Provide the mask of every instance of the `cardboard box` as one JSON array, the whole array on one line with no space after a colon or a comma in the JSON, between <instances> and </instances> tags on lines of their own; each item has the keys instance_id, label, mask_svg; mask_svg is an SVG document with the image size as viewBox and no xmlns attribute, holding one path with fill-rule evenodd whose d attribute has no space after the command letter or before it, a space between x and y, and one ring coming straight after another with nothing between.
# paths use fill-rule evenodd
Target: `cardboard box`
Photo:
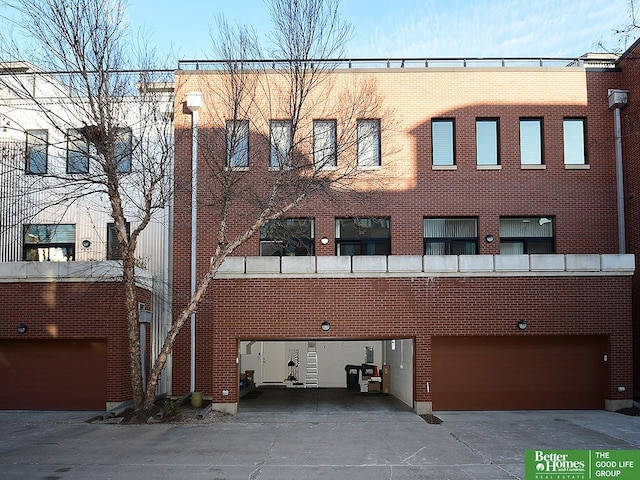
<instances>
[{"instance_id":1,"label":"cardboard box","mask_svg":"<svg viewBox=\"0 0 640 480\"><path fill-rule=\"evenodd\" d=\"M245 372L246 378L250 383L254 383L254 378L255 370L246 370Z\"/></svg>"},{"instance_id":2,"label":"cardboard box","mask_svg":"<svg viewBox=\"0 0 640 480\"><path fill-rule=\"evenodd\" d=\"M372 381L368 383L368 392L371 393L373 392L378 393L381 391L381 382L378 382Z\"/></svg>"},{"instance_id":3,"label":"cardboard box","mask_svg":"<svg viewBox=\"0 0 640 480\"><path fill-rule=\"evenodd\" d=\"M390 366L385 364L382 368L382 393L389 394L390 394Z\"/></svg>"}]
</instances>

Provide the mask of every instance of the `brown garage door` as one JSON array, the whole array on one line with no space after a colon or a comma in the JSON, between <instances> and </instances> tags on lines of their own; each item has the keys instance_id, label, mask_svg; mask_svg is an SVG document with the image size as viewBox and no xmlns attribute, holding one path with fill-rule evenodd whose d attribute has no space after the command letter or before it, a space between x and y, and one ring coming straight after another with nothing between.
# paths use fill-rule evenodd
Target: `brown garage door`
<instances>
[{"instance_id":1,"label":"brown garage door","mask_svg":"<svg viewBox=\"0 0 640 480\"><path fill-rule=\"evenodd\" d=\"M433 406L434 410L504 410L527 409L604 409L605 364L603 360L607 344L606 337L592 336L565 336L531 337L522 336L518 337L436 337L432 338Z\"/></svg>"},{"instance_id":2,"label":"brown garage door","mask_svg":"<svg viewBox=\"0 0 640 480\"><path fill-rule=\"evenodd\" d=\"M101 410L105 409L106 393L107 349L104 341L29 340L2 340L0 344L0 409L63 410Z\"/></svg>"}]
</instances>

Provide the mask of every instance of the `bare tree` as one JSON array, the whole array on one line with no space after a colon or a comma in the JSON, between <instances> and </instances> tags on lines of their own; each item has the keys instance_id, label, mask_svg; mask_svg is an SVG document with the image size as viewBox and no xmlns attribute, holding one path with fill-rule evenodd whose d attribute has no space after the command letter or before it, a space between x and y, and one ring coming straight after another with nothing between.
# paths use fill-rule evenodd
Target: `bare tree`
<instances>
[{"instance_id":1,"label":"bare tree","mask_svg":"<svg viewBox=\"0 0 640 480\"><path fill-rule=\"evenodd\" d=\"M13 176L13 189L3 189L6 204L23 202L25 198L33 199L25 210L16 212L16 222L46 211L60 214L82 200L112 216L122 267L122 279L127 315L131 382L136 409L144 407L144 389L141 371L140 340L136 278L137 247L140 236L157 215L165 209L172 196L172 163L173 153L172 124L164 116L167 104L172 106L168 72L154 70L156 59L145 38L136 46L137 39L129 32L125 19L125 3L120 0L9 0L4 4L11 10L14 26L28 41L30 52L13 49L9 39L3 37L3 63L0 67L0 85L9 93L3 103L6 128L24 133L25 128L16 112L25 111L52 130L52 134L34 136L34 148L28 148L27 157L15 163L15 156L3 158L3 174ZM68 149L66 168L46 165L40 158L49 149L64 149ZM25 171L35 175L15 175L16 171Z\"/></svg>"},{"instance_id":2,"label":"bare tree","mask_svg":"<svg viewBox=\"0 0 640 480\"><path fill-rule=\"evenodd\" d=\"M217 212L218 225L210 265L175 316L146 382L142 384L135 267L138 239L155 214L166 207L173 194L171 126L157 117L161 102L166 99L161 72L153 70L153 49L131 49L132 38L124 21L124 0L9 0L18 15L17 25L44 54L36 59L48 74L59 78L58 93L43 99L21 80L15 62L3 66L1 83L42 115L90 160L84 175L70 175L65 172L43 172L32 180L48 192L62 192L46 206L67 204L89 195L103 197L114 222L122 258L122 274L127 312L131 379L135 408L141 413L153 407L156 389L178 333L198 307L224 259L265 226L321 193L328 202L355 191L360 198L377 181L356 158L379 155L381 132L391 132L391 113L384 110L374 79L351 74L349 84L337 79L335 71L351 33L351 26L339 16L339 0L267 0L274 26L266 51L247 27L231 26L219 17L213 39L214 53L221 58L203 93L212 110L200 141L201 159L205 161L208 190L202 198ZM262 158L261 175L246 176L248 136L258 134L263 147L251 148L251 158ZM134 117L138 134L129 136L121 127ZM130 139L131 164L122 147ZM332 120L314 124L311 114ZM126 224L133 216L136 227L129 231ZM370 152L357 152L367 142ZM175 188L190 188L176 180ZM34 73L42 82L47 77ZM369 119L361 125L357 119ZM123 176L123 168L132 172Z\"/></svg>"},{"instance_id":3,"label":"bare tree","mask_svg":"<svg viewBox=\"0 0 640 480\"><path fill-rule=\"evenodd\" d=\"M269 228L270 234L286 237L301 226L294 223L288 228L272 223L315 197L322 196L323 202L353 200L357 191L360 200L384 181L358 162L358 145L370 144L372 157L380 146L379 133L386 139L392 130L392 112L385 110L375 81L371 76L351 74L338 80L335 69L344 63L345 49L352 27L339 16L339 0L267 0L274 28L265 47L260 45L254 32L246 27L230 24L219 17L212 39L216 61L198 67L211 69L191 85L189 72L176 76L177 91L187 92L192 88L201 89L207 110L199 119L197 146L201 163L207 168L197 174L206 189L198 195L198 201L215 220L211 251L198 253L210 261L188 300L184 298L184 307L176 317L161 354L151 373L152 379L161 373L178 332L196 310L224 260L263 228ZM176 173L176 177L187 183L190 179Z\"/></svg>"}]
</instances>

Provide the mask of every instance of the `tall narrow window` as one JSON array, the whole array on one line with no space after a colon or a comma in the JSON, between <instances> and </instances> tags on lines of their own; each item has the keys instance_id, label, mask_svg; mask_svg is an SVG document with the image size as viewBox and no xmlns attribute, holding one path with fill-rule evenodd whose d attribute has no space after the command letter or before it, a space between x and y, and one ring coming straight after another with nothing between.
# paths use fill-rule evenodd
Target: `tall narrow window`
<instances>
[{"instance_id":1,"label":"tall narrow window","mask_svg":"<svg viewBox=\"0 0 640 480\"><path fill-rule=\"evenodd\" d=\"M270 126L270 143L271 147L270 152L270 167L275 168L291 167L292 125L291 121L271 121Z\"/></svg>"},{"instance_id":2,"label":"tall narrow window","mask_svg":"<svg viewBox=\"0 0 640 480\"><path fill-rule=\"evenodd\" d=\"M565 118L563 122L564 144L564 161L565 165L583 165L587 163L585 143L586 135L585 136L586 124L586 119L582 118Z\"/></svg>"},{"instance_id":3,"label":"tall narrow window","mask_svg":"<svg viewBox=\"0 0 640 480\"><path fill-rule=\"evenodd\" d=\"M107 260L122 260L122 255L114 223L107 223ZM128 237L130 234L130 222L126 222L126 231Z\"/></svg>"},{"instance_id":4,"label":"tall narrow window","mask_svg":"<svg viewBox=\"0 0 640 480\"><path fill-rule=\"evenodd\" d=\"M54 261L58 262L71 261L75 260L75 242L76 230L75 225L67 224L30 224L24 226L23 247L23 259L26 261Z\"/></svg>"},{"instance_id":5,"label":"tall narrow window","mask_svg":"<svg viewBox=\"0 0 640 480\"><path fill-rule=\"evenodd\" d=\"M260 256L305 256L314 255L314 220L306 218L290 218L274 220L263 226L260 231Z\"/></svg>"},{"instance_id":6,"label":"tall narrow window","mask_svg":"<svg viewBox=\"0 0 640 480\"><path fill-rule=\"evenodd\" d=\"M521 165L543 165L543 136L542 119L538 118L522 118L520 121L520 151Z\"/></svg>"},{"instance_id":7,"label":"tall narrow window","mask_svg":"<svg viewBox=\"0 0 640 480\"><path fill-rule=\"evenodd\" d=\"M554 227L552 218L544 217L525 217L521 218L500 218L500 250L501 254L545 254L554 252Z\"/></svg>"},{"instance_id":8,"label":"tall narrow window","mask_svg":"<svg viewBox=\"0 0 640 480\"><path fill-rule=\"evenodd\" d=\"M337 255L389 255L391 251L390 219L386 218L359 218L355 219L336 219L336 243Z\"/></svg>"},{"instance_id":9,"label":"tall narrow window","mask_svg":"<svg viewBox=\"0 0 640 480\"><path fill-rule=\"evenodd\" d=\"M80 131L76 129L69 129L67 136L67 164L66 171L71 174L80 173L88 173L89 169L89 144L86 138L82 135Z\"/></svg>"},{"instance_id":10,"label":"tall narrow window","mask_svg":"<svg viewBox=\"0 0 640 480\"><path fill-rule=\"evenodd\" d=\"M132 170L132 144L133 138L131 128L118 128L116 131L116 135L114 149L114 159L116 163L116 171L119 173L130 173Z\"/></svg>"},{"instance_id":11,"label":"tall narrow window","mask_svg":"<svg viewBox=\"0 0 640 480\"><path fill-rule=\"evenodd\" d=\"M473 255L477 253L478 245L478 239L477 218L425 218L423 223L424 233L424 255Z\"/></svg>"},{"instance_id":12,"label":"tall narrow window","mask_svg":"<svg viewBox=\"0 0 640 480\"><path fill-rule=\"evenodd\" d=\"M376 119L368 120L357 120L357 158L358 166L364 168L370 168L379 167L381 163L380 134L380 120Z\"/></svg>"},{"instance_id":13,"label":"tall narrow window","mask_svg":"<svg viewBox=\"0 0 640 480\"><path fill-rule=\"evenodd\" d=\"M28 130L26 134L26 172L30 174L47 174L47 158L48 136L48 130Z\"/></svg>"},{"instance_id":14,"label":"tall narrow window","mask_svg":"<svg viewBox=\"0 0 640 480\"><path fill-rule=\"evenodd\" d=\"M490 119L480 118L476 120L476 154L478 166L499 165L498 136L498 119Z\"/></svg>"},{"instance_id":15,"label":"tall narrow window","mask_svg":"<svg viewBox=\"0 0 640 480\"><path fill-rule=\"evenodd\" d=\"M249 122L245 120L238 120L236 121L226 121L226 168L249 168Z\"/></svg>"},{"instance_id":16,"label":"tall narrow window","mask_svg":"<svg viewBox=\"0 0 640 480\"><path fill-rule=\"evenodd\" d=\"M450 119L432 119L432 158L434 166L448 166L455 165L454 144L454 120Z\"/></svg>"},{"instance_id":17,"label":"tall narrow window","mask_svg":"<svg viewBox=\"0 0 640 480\"><path fill-rule=\"evenodd\" d=\"M336 144L337 140L336 131L336 120L315 120L313 123L313 154L315 167L319 169L336 167L337 163Z\"/></svg>"}]
</instances>

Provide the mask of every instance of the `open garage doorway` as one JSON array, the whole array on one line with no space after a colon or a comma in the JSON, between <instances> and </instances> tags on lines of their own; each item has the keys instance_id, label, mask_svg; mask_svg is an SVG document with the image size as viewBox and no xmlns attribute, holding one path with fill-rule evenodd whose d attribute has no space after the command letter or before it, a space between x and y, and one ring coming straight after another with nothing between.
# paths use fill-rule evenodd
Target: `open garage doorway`
<instances>
[{"instance_id":1,"label":"open garage doorway","mask_svg":"<svg viewBox=\"0 0 640 480\"><path fill-rule=\"evenodd\" d=\"M414 339L359 340L285 340L275 341L249 340L239 342L240 399L239 409L261 403L259 397L264 398L264 404L281 401L282 404L292 406L306 404L300 399L307 398L326 407L333 404L346 408L351 401L354 408L363 404L365 396L369 404L374 397L386 397L393 402L397 402L405 408L413 408L414 360ZM279 390L279 394L264 395L265 391ZM303 390L317 392L304 394ZM295 396L299 402L290 402Z\"/></svg>"}]
</instances>

